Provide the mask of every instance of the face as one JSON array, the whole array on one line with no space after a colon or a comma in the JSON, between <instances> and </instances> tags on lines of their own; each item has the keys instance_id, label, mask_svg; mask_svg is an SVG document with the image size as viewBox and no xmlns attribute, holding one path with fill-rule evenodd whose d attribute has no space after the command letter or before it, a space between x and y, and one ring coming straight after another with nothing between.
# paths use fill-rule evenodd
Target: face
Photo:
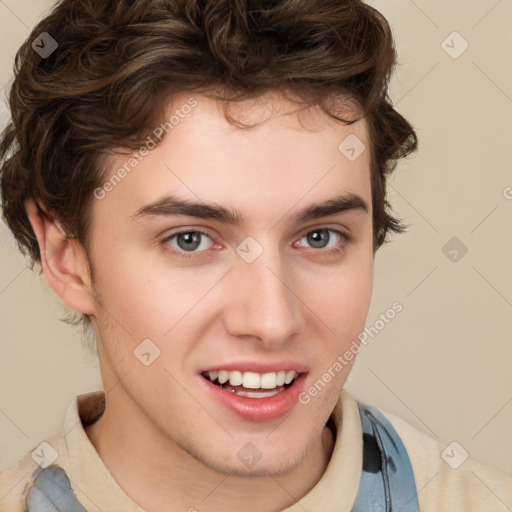
<instances>
[{"instance_id":1,"label":"face","mask_svg":"<svg viewBox=\"0 0 512 512\"><path fill-rule=\"evenodd\" d=\"M207 466L223 473L252 474L281 474L296 466L319 438L354 361L338 362L363 329L371 297L373 262L373 241L369 149L350 161L337 147L351 134L370 148L365 120L346 126L311 108L299 115L291 111L297 107L272 95L239 111L238 119L261 122L254 128L243 130L227 123L218 102L196 94L194 107L189 94L174 97L172 111L179 111L168 136L132 167L98 192L92 208L91 261L94 268L94 294L97 300L92 321L96 331L102 374L106 391L117 385L117 393L107 393L107 405L130 414L131 420L172 447L179 447ZM112 176L129 160L120 155L113 160ZM262 458L251 467L242 462L255 451Z\"/></svg>"}]
</instances>

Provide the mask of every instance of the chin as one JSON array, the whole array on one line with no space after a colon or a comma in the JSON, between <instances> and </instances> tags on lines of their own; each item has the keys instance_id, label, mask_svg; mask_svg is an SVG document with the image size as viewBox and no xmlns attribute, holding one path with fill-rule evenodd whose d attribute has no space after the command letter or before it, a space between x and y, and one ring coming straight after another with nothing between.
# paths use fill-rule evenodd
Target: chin
<instances>
[{"instance_id":1,"label":"chin","mask_svg":"<svg viewBox=\"0 0 512 512\"><path fill-rule=\"evenodd\" d=\"M276 457L276 460L270 460L264 461L263 457L252 466L250 467L245 467L244 464L237 463L235 464L231 464L230 473L240 477L278 477L286 474L296 468L303 458L297 455L297 457L284 459L281 457Z\"/></svg>"},{"instance_id":2,"label":"chin","mask_svg":"<svg viewBox=\"0 0 512 512\"><path fill-rule=\"evenodd\" d=\"M270 449L258 450L252 443L246 443L233 454L207 452L207 454L191 453L197 460L209 468L219 473L241 477L277 477L288 473L298 466L306 453L305 449L286 450L286 453L271 453Z\"/></svg>"}]
</instances>

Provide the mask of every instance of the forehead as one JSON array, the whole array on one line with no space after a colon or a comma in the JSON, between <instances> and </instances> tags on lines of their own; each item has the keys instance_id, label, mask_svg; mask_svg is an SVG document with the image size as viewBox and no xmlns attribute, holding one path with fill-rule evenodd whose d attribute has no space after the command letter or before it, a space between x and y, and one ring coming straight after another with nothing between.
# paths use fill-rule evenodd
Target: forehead
<instances>
[{"instance_id":1,"label":"forehead","mask_svg":"<svg viewBox=\"0 0 512 512\"><path fill-rule=\"evenodd\" d=\"M222 102L201 94L187 93L183 92L175 95L166 107L166 118L173 121L171 131L175 137L180 136L189 138L198 137L210 130L210 138L219 136L225 139L226 144L235 139L239 142L245 138L248 144L253 144L270 134L276 137L282 135L292 143L301 139L307 139L311 145L325 143L331 146L333 137L347 133L357 135L362 140L368 140L368 129L366 120L363 118L358 121L355 103L341 97L328 104L340 118L356 121L350 125L334 119L321 110L320 105L309 105L299 98L295 101L274 90L259 97L236 102ZM284 139L277 138L278 144L283 145ZM225 114L233 119L236 123L230 123ZM237 122L249 126L237 126ZM193 102L193 108L187 108Z\"/></svg>"},{"instance_id":2,"label":"forehead","mask_svg":"<svg viewBox=\"0 0 512 512\"><path fill-rule=\"evenodd\" d=\"M104 179L114 185L98 207L102 209L122 203L127 215L132 215L144 205L170 194L195 200L206 200L229 206L251 218L249 208L260 221L282 215L282 210L300 202L302 206L344 193L352 193L363 197L370 204L370 144L366 120L362 119L350 125L332 119L316 107L303 108L273 92L257 99L229 105L228 114L244 124L256 124L250 128L241 128L230 123L224 114L223 104L209 97L192 93L181 93L174 96L167 106L164 122L151 133L145 146L131 154L113 157L110 176ZM158 134L164 139L158 142ZM119 173L120 168L129 171Z\"/></svg>"}]
</instances>

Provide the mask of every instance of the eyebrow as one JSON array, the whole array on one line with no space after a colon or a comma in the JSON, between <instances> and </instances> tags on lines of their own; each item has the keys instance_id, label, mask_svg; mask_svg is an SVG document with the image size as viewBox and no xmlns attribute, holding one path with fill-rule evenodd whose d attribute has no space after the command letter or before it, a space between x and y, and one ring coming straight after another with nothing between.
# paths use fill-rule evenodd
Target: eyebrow
<instances>
[{"instance_id":1,"label":"eyebrow","mask_svg":"<svg viewBox=\"0 0 512 512\"><path fill-rule=\"evenodd\" d=\"M152 203L139 208L135 214L131 216L134 220L152 216L170 216L181 215L216 221L226 224L236 226L245 225L246 221L241 213L219 205L181 199L175 196L165 196ZM368 213L369 207L365 200L355 194L350 193L332 198L320 203L310 205L297 213L294 218L296 223L301 223L321 218L351 211L359 211Z\"/></svg>"}]
</instances>

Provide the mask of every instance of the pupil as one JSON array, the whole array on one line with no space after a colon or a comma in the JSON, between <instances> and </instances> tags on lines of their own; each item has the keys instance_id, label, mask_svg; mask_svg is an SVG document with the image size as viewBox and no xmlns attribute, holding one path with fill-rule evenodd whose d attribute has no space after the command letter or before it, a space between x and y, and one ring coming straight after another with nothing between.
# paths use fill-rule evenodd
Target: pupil
<instances>
[{"instance_id":1,"label":"pupil","mask_svg":"<svg viewBox=\"0 0 512 512\"><path fill-rule=\"evenodd\" d=\"M322 230L318 230L311 232L308 236L308 241L312 246L317 248L320 247L324 247L322 246L326 245L321 242L326 242L328 239L328 230L324 229L320 229Z\"/></svg>"},{"instance_id":2,"label":"pupil","mask_svg":"<svg viewBox=\"0 0 512 512\"><path fill-rule=\"evenodd\" d=\"M181 249L187 250L192 249L196 249L200 244L200 239L201 235L198 233L194 233L190 232L188 233L183 233L178 236L178 244ZM179 242L185 240L185 245ZM186 244L192 244L192 248L190 245L187 246Z\"/></svg>"}]
</instances>

